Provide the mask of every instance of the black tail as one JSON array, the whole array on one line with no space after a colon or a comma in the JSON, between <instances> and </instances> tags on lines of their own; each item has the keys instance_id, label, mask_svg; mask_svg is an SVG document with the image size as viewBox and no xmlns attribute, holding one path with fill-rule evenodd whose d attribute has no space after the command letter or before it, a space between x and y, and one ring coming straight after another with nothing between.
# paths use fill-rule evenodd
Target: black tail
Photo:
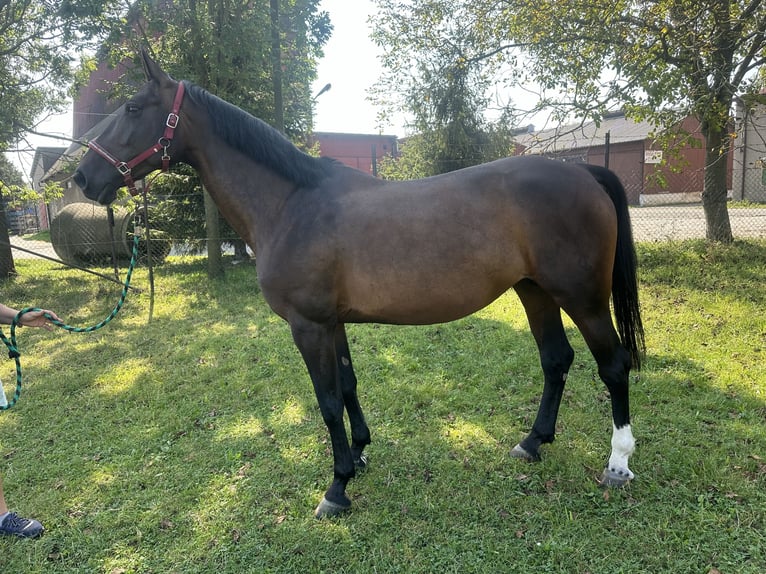
<instances>
[{"instance_id":1,"label":"black tail","mask_svg":"<svg viewBox=\"0 0 766 574\"><path fill-rule=\"evenodd\" d=\"M623 346L630 352L634 367L640 370L641 360L645 353L645 344L643 327L640 312L636 270L637 262L625 190L618 177L611 171L604 167L585 164L579 164L588 171L605 190L614 204L617 214L618 234L612 280L612 297L617 327Z\"/></svg>"}]
</instances>

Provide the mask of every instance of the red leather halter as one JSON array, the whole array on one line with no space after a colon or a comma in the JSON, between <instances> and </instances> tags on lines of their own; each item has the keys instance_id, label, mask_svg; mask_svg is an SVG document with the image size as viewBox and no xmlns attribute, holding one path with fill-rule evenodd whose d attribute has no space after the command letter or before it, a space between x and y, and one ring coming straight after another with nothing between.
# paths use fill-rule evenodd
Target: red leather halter
<instances>
[{"instance_id":1,"label":"red leather halter","mask_svg":"<svg viewBox=\"0 0 766 574\"><path fill-rule=\"evenodd\" d=\"M179 82L172 109L167 117L163 134L154 145L127 162L122 161L116 158L94 140L88 142L88 147L113 165L123 177L130 193L134 196L139 193L136 187L132 174L132 169L143 162L154 154L162 150L162 171L169 170L170 157L168 150L174 135L174 131L180 120L179 114L184 95L184 82Z\"/></svg>"}]
</instances>

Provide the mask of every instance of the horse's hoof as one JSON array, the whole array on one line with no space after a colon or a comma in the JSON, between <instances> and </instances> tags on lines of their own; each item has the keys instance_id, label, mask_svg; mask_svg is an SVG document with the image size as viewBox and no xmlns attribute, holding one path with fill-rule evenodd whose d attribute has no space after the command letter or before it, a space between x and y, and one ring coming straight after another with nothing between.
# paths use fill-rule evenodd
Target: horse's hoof
<instances>
[{"instance_id":1,"label":"horse's hoof","mask_svg":"<svg viewBox=\"0 0 766 574\"><path fill-rule=\"evenodd\" d=\"M337 516L350 509L350 504L344 505L332 502L323 497L322 500L315 510L314 516L318 519Z\"/></svg>"},{"instance_id":2,"label":"horse's hoof","mask_svg":"<svg viewBox=\"0 0 766 574\"><path fill-rule=\"evenodd\" d=\"M360 457L354 459L354 464L356 469L359 470L363 470L367 467L368 463L368 459L366 455L363 454L359 456Z\"/></svg>"},{"instance_id":3,"label":"horse's hoof","mask_svg":"<svg viewBox=\"0 0 766 574\"><path fill-rule=\"evenodd\" d=\"M619 471L608 468L605 468L598 482L600 486L610 488L621 488L627 485L633 477L633 474L629 471Z\"/></svg>"},{"instance_id":4,"label":"horse's hoof","mask_svg":"<svg viewBox=\"0 0 766 574\"><path fill-rule=\"evenodd\" d=\"M541 459L539 455L534 455L525 450L519 443L510 452L511 457L525 460L529 462L537 462Z\"/></svg>"}]
</instances>

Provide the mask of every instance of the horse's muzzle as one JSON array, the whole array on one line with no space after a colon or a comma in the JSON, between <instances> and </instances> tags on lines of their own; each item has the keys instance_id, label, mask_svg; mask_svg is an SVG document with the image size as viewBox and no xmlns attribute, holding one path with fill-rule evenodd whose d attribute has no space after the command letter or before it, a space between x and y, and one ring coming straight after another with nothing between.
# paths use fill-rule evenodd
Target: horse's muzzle
<instances>
[{"instance_id":1,"label":"horse's muzzle","mask_svg":"<svg viewBox=\"0 0 766 574\"><path fill-rule=\"evenodd\" d=\"M109 205L116 197L115 188L108 184L103 186L102 188L94 187L82 170L78 168L72 176L72 180L82 191L86 198L104 205Z\"/></svg>"}]
</instances>

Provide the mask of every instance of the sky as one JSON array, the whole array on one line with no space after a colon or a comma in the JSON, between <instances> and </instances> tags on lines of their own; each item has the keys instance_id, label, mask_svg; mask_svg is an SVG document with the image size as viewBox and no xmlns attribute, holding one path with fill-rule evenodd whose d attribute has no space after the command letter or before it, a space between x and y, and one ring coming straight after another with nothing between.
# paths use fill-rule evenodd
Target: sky
<instances>
[{"instance_id":1,"label":"sky","mask_svg":"<svg viewBox=\"0 0 766 574\"><path fill-rule=\"evenodd\" d=\"M376 108L367 99L367 91L377 80L380 74L379 49L369 38L371 29L367 19L375 9L372 0L322 0L321 8L329 13L334 29L333 34L324 49L324 58L319 62L315 94L327 83L333 85L331 89L316 99L314 130L321 131L360 133L379 133L381 129L384 133L401 137L405 135L401 119L398 125L378 126Z\"/></svg>"},{"instance_id":2,"label":"sky","mask_svg":"<svg viewBox=\"0 0 766 574\"><path fill-rule=\"evenodd\" d=\"M370 28L367 19L374 9L372 0L323 0L319 8L328 12L334 28L332 35L324 49L324 56L318 66L318 74L313 93L317 94L328 82L332 87L316 99L314 129L318 131L356 133L384 133L401 137L405 135L403 126L378 126L376 109L367 99L367 90L377 81L380 71L378 58L379 50L369 38ZM27 137L32 149L9 154L10 158L28 179L35 148L40 146L59 147L68 147L69 141L31 135ZM36 131L71 137L72 125L71 105L67 113L52 116L42 123Z\"/></svg>"}]
</instances>

